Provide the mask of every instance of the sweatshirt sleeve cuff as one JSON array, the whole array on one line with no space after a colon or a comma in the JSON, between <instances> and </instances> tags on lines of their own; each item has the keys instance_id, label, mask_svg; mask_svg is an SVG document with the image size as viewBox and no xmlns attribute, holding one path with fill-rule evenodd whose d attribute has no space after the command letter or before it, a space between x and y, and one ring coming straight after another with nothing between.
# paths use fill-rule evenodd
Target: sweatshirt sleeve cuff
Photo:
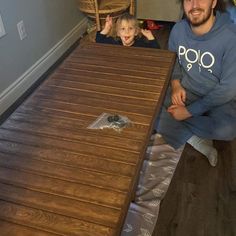
<instances>
[{"instance_id":1,"label":"sweatshirt sleeve cuff","mask_svg":"<svg viewBox=\"0 0 236 236\"><path fill-rule=\"evenodd\" d=\"M210 109L209 108L209 107L204 104L203 104L201 100L197 100L199 101L196 101L192 103L186 107L188 111L193 115L191 116L196 116L201 115Z\"/></svg>"},{"instance_id":2,"label":"sweatshirt sleeve cuff","mask_svg":"<svg viewBox=\"0 0 236 236\"><path fill-rule=\"evenodd\" d=\"M154 40L148 40L150 45L151 45L151 47L160 49L160 46L156 39L152 39Z\"/></svg>"}]
</instances>

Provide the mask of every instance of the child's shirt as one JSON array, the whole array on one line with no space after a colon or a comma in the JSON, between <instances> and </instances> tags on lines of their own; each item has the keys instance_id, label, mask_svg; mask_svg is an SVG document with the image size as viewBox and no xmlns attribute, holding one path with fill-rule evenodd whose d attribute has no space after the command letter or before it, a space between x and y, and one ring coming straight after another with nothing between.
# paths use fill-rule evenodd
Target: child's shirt
<instances>
[{"instance_id":1,"label":"child's shirt","mask_svg":"<svg viewBox=\"0 0 236 236\"><path fill-rule=\"evenodd\" d=\"M143 36L139 38L136 38L132 46L133 47L138 47L155 48L160 48L160 46L156 39L150 40L149 40ZM109 37L106 35L101 34L99 30L96 35L96 42L99 43L113 44L118 45L123 45L121 40L119 38L117 39L112 38L114 37Z\"/></svg>"}]
</instances>

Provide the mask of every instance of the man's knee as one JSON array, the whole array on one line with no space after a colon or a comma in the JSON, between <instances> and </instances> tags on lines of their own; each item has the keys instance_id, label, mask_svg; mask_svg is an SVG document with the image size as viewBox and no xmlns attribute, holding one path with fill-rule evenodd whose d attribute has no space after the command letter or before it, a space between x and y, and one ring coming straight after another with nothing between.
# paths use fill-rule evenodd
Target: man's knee
<instances>
[{"instance_id":1,"label":"man's knee","mask_svg":"<svg viewBox=\"0 0 236 236\"><path fill-rule=\"evenodd\" d=\"M221 126L216 128L214 131L214 135L216 140L234 140L232 139L236 138L236 129L231 126L228 126L224 125L226 126Z\"/></svg>"}]
</instances>

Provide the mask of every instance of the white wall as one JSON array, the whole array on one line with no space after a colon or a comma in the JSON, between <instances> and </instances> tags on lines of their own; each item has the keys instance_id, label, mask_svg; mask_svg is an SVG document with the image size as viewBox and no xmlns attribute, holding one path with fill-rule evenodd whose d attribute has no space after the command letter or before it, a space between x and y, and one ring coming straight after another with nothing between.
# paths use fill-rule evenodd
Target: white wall
<instances>
[{"instance_id":1,"label":"white wall","mask_svg":"<svg viewBox=\"0 0 236 236\"><path fill-rule=\"evenodd\" d=\"M0 0L0 13L4 24L6 35L0 38L0 115L35 82L81 35L85 32L86 28L87 22L83 15L77 9L75 0ZM26 29L27 37L21 41L17 30L17 23L23 19Z\"/></svg>"}]
</instances>

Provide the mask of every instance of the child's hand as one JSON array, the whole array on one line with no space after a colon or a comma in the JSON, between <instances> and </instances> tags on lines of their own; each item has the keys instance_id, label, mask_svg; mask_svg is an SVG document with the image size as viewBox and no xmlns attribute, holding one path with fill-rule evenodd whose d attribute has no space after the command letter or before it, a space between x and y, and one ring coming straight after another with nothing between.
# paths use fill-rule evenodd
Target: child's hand
<instances>
[{"instance_id":1,"label":"child's hand","mask_svg":"<svg viewBox=\"0 0 236 236\"><path fill-rule=\"evenodd\" d=\"M107 35L110 31L112 27L112 23L113 25L112 21L112 17L111 17L108 15L105 20L105 24L104 28L101 32L101 34Z\"/></svg>"},{"instance_id":2,"label":"child's hand","mask_svg":"<svg viewBox=\"0 0 236 236\"><path fill-rule=\"evenodd\" d=\"M151 31L150 30L142 29L141 28L141 33L149 40L154 40L155 39Z\"/></svg>"}]
</instances>

